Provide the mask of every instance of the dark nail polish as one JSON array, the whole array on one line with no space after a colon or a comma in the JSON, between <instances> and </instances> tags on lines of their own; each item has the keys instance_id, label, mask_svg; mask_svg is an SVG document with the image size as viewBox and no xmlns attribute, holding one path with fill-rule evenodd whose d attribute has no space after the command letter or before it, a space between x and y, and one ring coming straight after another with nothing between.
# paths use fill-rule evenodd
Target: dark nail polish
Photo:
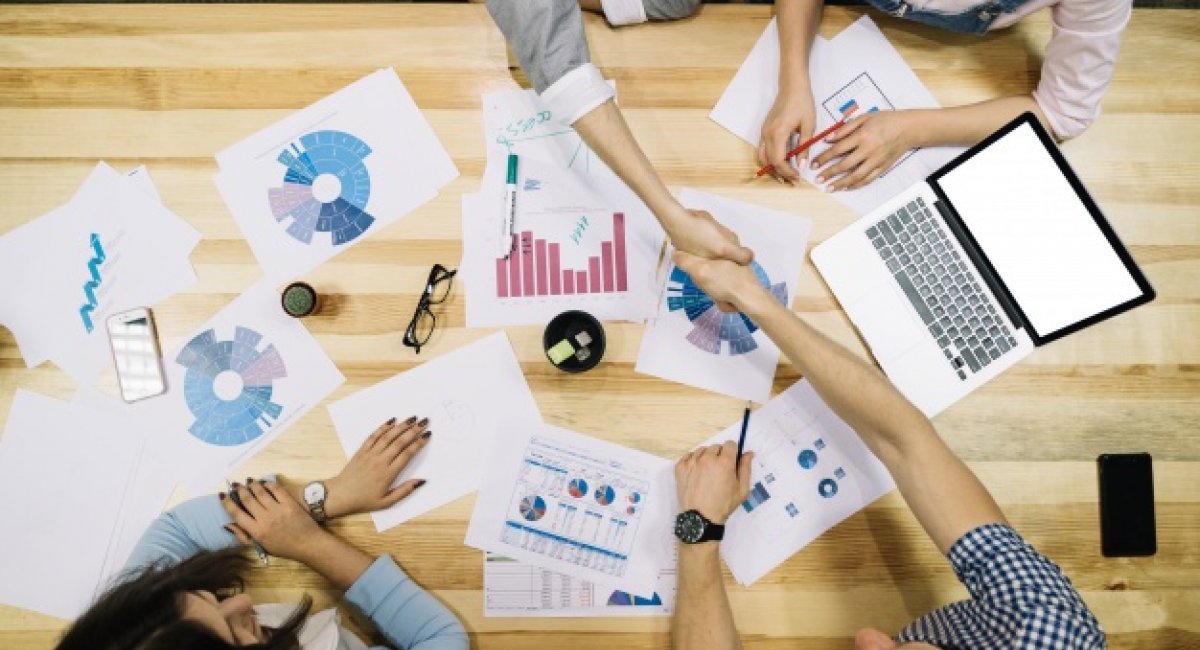
<instances>
[{"instance_id":1,"label":"dark nail polish","mask_svg":"<svg viewBox=\"0 0 1200 650\"><path fill-rule=\"evenodd\" d=\"M432 430L426 430L421 436L422 439L426 439L430 438L432 434Z\"/></svg>"},{"instance_id":2,"label":"dark nail polish","mask_svg":"<svg viewBox=\"0 0 1200 650\"><path fill-rule=\"evenodd\" d=\"M423 418L416 424L419 426L426 426L429 422L428 418Z\"/></svg>"},{"instance_id":3,"label":"dark nail polish","mask_svg":"<svg viewBox=\"0 0 1200 650\"><path fill-rule=\"evenodd\" d=\"M421 487L426 484L426 480L423 479L419 479L415 484L413 489L417 489Z\"/></svg>"},{"instance_id":4,"label":"dark nail polish","mask_svg":"<svg viewBox=\"0 0 1200 650\"><path fill-rule=\"evenodd\" d=\"M403 423L406 425L411 425L417 421L417 416L411 416Z\"/></svg>"},{"instance_id":5,"label":"dark nail polish","mask_svg":"<svg viewBox=\"0 0 1200 650\"><path fill-rule=\"evenodd\" d=\"M247 477L246 482L247 486L248 486L252 485L255 479L251 477Z\"/></svg>"},{"instance_id":6,"label":"dark nail polish","mask_svg":"<svg viewBox=\"0 0 1200 650\"><path fill-rule=\"evenodd\" d=\"M241 486L241 484L237 482L233 482L232 484L232 488L235 490L240 488Z\"/></svg>"},{"instance_id":7,"label":"dark nail polish","mask_svg":"<svg viewBox=\"0 0 1200 650\"><path fill-rule=\"evenodd\" d=\"M385 426L393 426L397 418L393 417L391 418L385 422Z\"/></svg>"},{"instance_id":8,"label":"dark nail polish","mask_svg":"<svg viewBox=\"0 0 1200 650\"><path fill-rule=\"evenodd\" d=\"M224 500L228 498L224 492L222 492L218 494L220 500Z\"/></svg>"}]
</instances>

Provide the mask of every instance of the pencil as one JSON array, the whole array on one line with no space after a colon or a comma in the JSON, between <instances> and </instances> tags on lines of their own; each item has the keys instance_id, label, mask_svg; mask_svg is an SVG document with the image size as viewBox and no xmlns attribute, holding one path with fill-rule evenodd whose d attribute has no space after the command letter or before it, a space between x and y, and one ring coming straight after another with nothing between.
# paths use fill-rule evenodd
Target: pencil
<instances>
[{"instance_id":1,"label":"pencil","mask_svg":"<svg viewBox=\"0 0 1200 650\"><path fill-rule=\"evenodd\" d=\"M846 120L844 119L835 123L821 132L804 141L786 154L785 159L790 159L798 155L819 141L846 124ZM773 164L768 164L757 171L756 177L760 177L771 172L775 169Z\"/></svg>"},{"instance_id":2,"label":"pencil","mask_svg":"<svg viewBox=\"0 0 1200 650\"><path fill-rule=\"evenodd\" d=\"M226 480L228 495L235 505L248 514L248 511L243 504L240 497L230 482ZM269 566L269 556L264 547L256 540L251 541L256 553L264 566Z\"/></svg>"},{"instance_id":3,"label":"pencil","mask_svg":"<svg viewBox=\"0 0 1200 650\"><path fill-rule=\"evenodd\" d=\"M748 427L748 423L751 411L750 407L752 403L748 401L744 411L743 421L738 443L736 461L740 463L746 438Z\"/></svg>"}]
</instances>

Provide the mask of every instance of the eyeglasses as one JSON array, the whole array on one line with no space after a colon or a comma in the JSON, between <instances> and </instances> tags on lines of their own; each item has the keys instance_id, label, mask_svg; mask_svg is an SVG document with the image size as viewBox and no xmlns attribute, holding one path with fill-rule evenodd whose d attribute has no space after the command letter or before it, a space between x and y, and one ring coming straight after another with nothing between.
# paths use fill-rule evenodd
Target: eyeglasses
<instances>
[{"instance_id":1,"label":"eyeglasses","mask_svg":"<svg viewBox=\"0 0 1200 650\"><path fill-rule=\"evenodd\" d=\"M458 270L449 270L439 264L434 264L429 274L425 287L411 321L408 326L403 339L403 345L414 348L419 355L421 347L427 343L431 337L438 321L429 306L443 303L449 295L452 285L452 280Z\"/></svg>"}]
</instances>

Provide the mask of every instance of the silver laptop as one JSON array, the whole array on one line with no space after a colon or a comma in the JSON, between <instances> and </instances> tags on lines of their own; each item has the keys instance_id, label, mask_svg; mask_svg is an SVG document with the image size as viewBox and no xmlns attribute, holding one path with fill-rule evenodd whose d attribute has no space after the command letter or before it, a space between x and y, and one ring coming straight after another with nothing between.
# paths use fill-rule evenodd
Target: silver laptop
<instances>
[{"instance_id":1,"label":"silver laptop","mask_svg":"<svg viewBox=\"0 0 1200 650\"><path fill-rule=\"evenodd\" d=\"M931 175L814 248L811 259L893 383L927 415L933 416L1029 354L1034 348L1154 299L1154 291L1038 120L1027 112Z\"/></svg>"}]
</instances>

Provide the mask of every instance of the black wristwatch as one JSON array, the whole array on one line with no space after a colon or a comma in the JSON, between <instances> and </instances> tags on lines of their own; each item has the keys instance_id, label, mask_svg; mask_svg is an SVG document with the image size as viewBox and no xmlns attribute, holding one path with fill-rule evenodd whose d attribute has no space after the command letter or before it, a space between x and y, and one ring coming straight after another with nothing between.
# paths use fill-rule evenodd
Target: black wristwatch
<instances>
[{"instance_id":1,"label":"black wristwatch","mask_svg":"<svg viewBox=\"0 0 1200 650\"><path fill-rule=\"evenodd\" d=\"M696 510L692 509L681 513L677 515L674 532L677 538L687 544L695 544L710 541L718 541L723 539L725 525L714 523Z\"/></svg>"}]
</instances>

